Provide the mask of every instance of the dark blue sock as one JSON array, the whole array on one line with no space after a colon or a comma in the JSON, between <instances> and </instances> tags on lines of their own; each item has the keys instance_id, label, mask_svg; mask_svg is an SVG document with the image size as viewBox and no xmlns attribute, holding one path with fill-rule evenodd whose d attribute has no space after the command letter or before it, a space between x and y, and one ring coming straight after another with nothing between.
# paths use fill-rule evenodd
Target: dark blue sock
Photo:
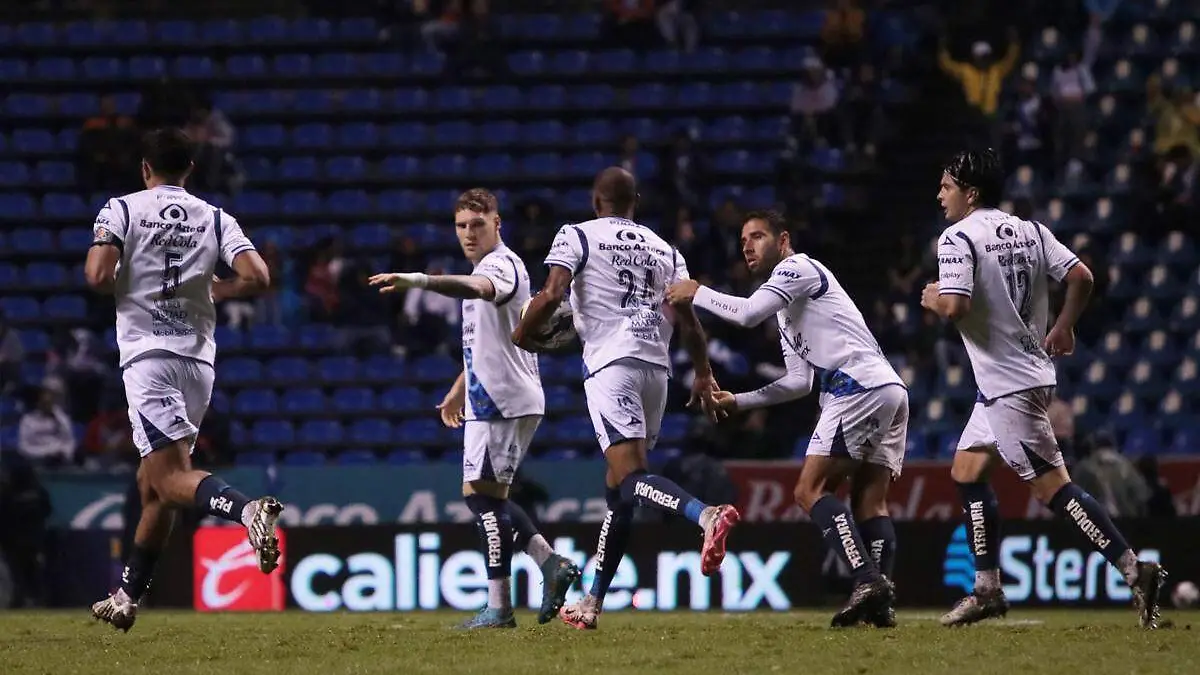
<instances>
[{"instance_id":1,"label":"dark blue sock","mask_svg":"<svg viewBox=\"0 0 1200 675\"><path fill-rule=\"evenodd\" d=\"M997 498L990 484L986 482L957 483L965 516L968 543L975 560L976 572L997 570L999 566L998 559L1000 539L1000 518Z\"/></svg>"},{"instance_id":2,"label":"dark blue sock","mask_svg":"<svg viewBox=\"0 0 1200 675\"><path fill-rule=\"evenodd\" d=\"M228 484L218 476L210 474L199 483L195 495L195 503L197 510L232 522L241 523L243 509L251 500Z\"/></svg>"},{"instance_id":3,"label":"dark blue sock","mask_svg":"<svg viewBox=\"0 0 1200 675\"><path fill-rule=\"evenodd\" d=\"M897 547L897 541L894 526L892 520L889 516L878 516L866 520L859 524L859 530L868 550L869 554L882 574L891 578L893 574Z\"/></svg>"},{"instance_id":4,"label":"dark blue sock","mask_svg":"<svg viewBox=\"0 0 1200 675\"><path fill-rule=\"evenodd\" d=\"M879 569L869 555L850 511L844 504L832 495L826 494L814 504L809 515L820 528L828 546L837 553L849 567L857 585L873 581L879 577Z\"/></svg>"},{"instance_id":5,"label":"dark blue sock","mask_svg":"<svg viewBox=\"0 0 1200 675\"><path fill-rule=\"evenodd\" d=\"M696 499L672 480L640 470L630 474L620 483L621 498L629 503L653 508L681 515L699 525L701 514L707 505Z\"/></svg>"},{"instance_id":6,"label":"dark blue sock","mask_svg":"<svg viewBox=\"0 0 1200 675\"><path fill-rule=\"evenodd\" d=\"M476 493L465 497L464 501L477 518L477 525L481 534L487 574L488 579L502 579L511 576L511 562L514 544L513 527L507 501Z\"/></svg>"},{"instance_id":7,"label":"dark blue sock","mask_svg":"<svg viewBox=\"0 0 1200 675\"><path fill-rule=\"evenodd\" d=\"M533 537L538 534L539 530L525 510L510 499L505 501L513 529L514 551L525 551Z\"/></svg>"},{"instance_id":8,"label":"dark blue sock","mask_svg":"<svg viewBox=\"0 0 1200 675\"><path fill-rule=\"evenodd\" d=\"M1130 548L1120 531L1115 526L1104 508L1099 505L1092 496L1074 483L1067 483L1051 498L1049 506L1054 512L1075 524L1096 550L1100 552L1112 565L1123 572L1121 558Z\"/></svg>"},{"instance_id":9,"label":"dark blue sock","mask_svg":"<svg viewBox=\"0 0 1200 675\"><path fill-rule=\"evenodd\" d=\"M623 500L620 488L607 488L606 499L609 510L602 524L597 543L595 571L590 594L602 602L624 555L630 535L633 512L632 504Z\"/></svg>"},{"instance_id":10,"label":"dark blue sock","mask_svg":"<svg viewBox=\"0 0 1200 675\"><path fill-rule=\"evenodd\" d=\"M160 551L147 548L135 544L132 548L122 574L121 588L136 604L145 593L150 584Z\"/></svg>"}]
</instances>

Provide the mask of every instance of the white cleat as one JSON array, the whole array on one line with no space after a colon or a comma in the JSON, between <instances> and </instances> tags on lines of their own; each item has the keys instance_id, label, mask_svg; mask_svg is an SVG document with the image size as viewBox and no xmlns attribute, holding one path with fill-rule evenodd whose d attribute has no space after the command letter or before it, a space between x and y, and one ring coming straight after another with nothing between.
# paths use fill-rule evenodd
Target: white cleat
<instances>
[{"instance_id":1,"label":"white cleat","mask_svg":"<svg viewBox=\"0 0 1200 675\"><path fill-rule=\"evenodd\" d=\"M123 590L119 589L107 598L93 604L91 610L94 619L105 622L120 630L127 632L132 628L136 620L137 610L137 604L132 601Z\"/></svg>"},{"instance_id":2,"label":"white cleat","mask_svg":"<svg viewBox=\"0 0 1200 675\"><path fill-rule=\"evenodd\" d=\"M256 552L259 570L268 575L277 568L280 556L279 543L276 531L276 526L280 515L284 507L276 498L268 496L258 499L251 503L253 513L247 526L247 536L252 547Z\"/></svg>"},{"instance_id":3,"label":"white cleat","mask_svg":"<svg viewBox=\"0 0 1200 675\"><path fill-rule=\"evenodd\" d=\"M587 595L576 604L564 606L559 613L560 619L568 625L580 630L593 630L597 628L598 617L601 611L599 604L593 596Z\"/></svg>"}]
</instances>

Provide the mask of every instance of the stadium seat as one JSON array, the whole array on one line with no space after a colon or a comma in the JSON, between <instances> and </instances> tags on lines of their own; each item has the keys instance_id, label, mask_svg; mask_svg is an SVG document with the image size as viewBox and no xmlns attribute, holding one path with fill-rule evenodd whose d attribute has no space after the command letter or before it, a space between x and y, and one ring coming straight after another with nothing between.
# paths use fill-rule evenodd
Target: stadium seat
<instances>
[{"instance_id":1,"label":"stadium seat","mask_svg":"<svg viewBox=\"0 0 1200 675\"><path fill-rule=\"evenodd\" d=\"M229 359L220 359L217 364L218 375L219 381L225 384L240 384L261 383L263 379L263 372L261 364L258 360L247 358L231 358Z\"/></svg>"},{"instance_id":2,"label":"stadium seat","mask_svg":"<svg viewBox=\"0 0 1200 675\"><path fill-rule=\"evenodd\" d=\"M321 390L314 388L287 389L282 398L281 405L283 412L294 415L307 415L328 412L328 403Z\"/></svg>"},{"instance_id":3,"label":"stadium seat","mask_svg":"<svg viewBox=\"0 0 1200 675\"><path fill-rule=\"evenodd\" d=\"M283 464L287 466L306 467L313 467L322 466L327 463L327 458L323 453L315 451L301 450L293 450L283 453Z\"/></svg>"},{"instance_id":4,"label":"stadium seat","mask_svg":"<svg viewBox=\"0 0 1200 675\"><path fill-rule=\"evenodd\" d=\"M341 444L345 434L341 423L333 420L310 420L301 423L297 433L298 441L301 445L310 446L329 446Z\"/></svg>"},{"instance_id":5,"label":"stadium seat","mask_svg":"<svg viewBox=\"0 0 1200 675\"><path fill-rule=\"evenodd\" d=\"M291 423L283 420L262 420L255 422L251 430L251 442L258 447L289 447L295 444L295 432Z\"/></svg>"},{"instance_id":6,"label":"stadium seat","mask_svg":"<svg viewBox=\"0 0 1200 675\"><path fill-rule=\"evenodd\" d=\"M364 387L354 387L335 390L333 397L333 406L338 412L347 413L362 413L373 412L376 408L375 394L372 390Z\"/></svg>"},{"instance_id":7,"label":"stadium seat","mask_svg":"<svg viewBox=\"0 0 1200 675\"><path fill-rule=\"evenodd\" d=\"M431 408L421 390L414 387L393 387L383 392L380 398L380 408L387 411L404 412L411 412L426 411Z\"/></svg>"},{"instance_id":8,"label":"stadium seat","mask_svg":"<svg viewBox=\"0 0 1200 675\"><path fill-rule=\"evenodd\" d=\"M75 295L56 295L48 298L43 304L43 312L49 319L64 320L84 320L86 313L86 303L82 297Z\"/></svg>"},{"instance_id":9,"label":"stadium seat","mask_svg":"<svg viewBox=\"0 0 1200 675\"><path fill-rule=\"evenodd\" d=\"M379 463L379 459L374 452L364 449L353 449L340 452L335 457L337 464L343 466L371 466Z\"/></svg>"},{"instance_id":10,"label":"stadium seat","mask_svg":"<svg viewBox=\"0 0 1200 675\"><path fill-rule=\"evenodd\" d=\"M317 369L319 378L326 382L332 383L351 382L358 379L359 369L359 363L356 358L349 356L335 356L320 359L317 363Z\"/></svg>"},{"instance_id":11,"label":"stadium seat","mask_svg":"<svg viewBox=\"0 0 1200 675\"><path fill-rule=\"evenodd\" d=\"M274 415L278 409L278 398L275 392L269 389L247 389L238 393L233 400L233 406L236 413L245 415L260 416Z\"/></svg>"},{"instance_id":12,"label":"stadium seat","mask_svg":"<svg viewBox=\"0 0 1200 675\"><path fill-rule=\"evenodd\" d=\"M313 372L307 359L295 357L278 357L268 362L266 368L266 377L275 382L312 382Z\"/></svg>"},{"instance_id":13,"label":"stadium seat","mask_svg":"<svg viewBox=\"0 0 1200 675\"><path fill-rule=\"evenodd\" d=\"M426 458L423 452L415 450L405 450L395 450L389 453L386 458L387 463L391 465L403 465L420 464L426 462Z\"/></svg>"},{"instance_id":14,"label":"stadium seat","mask_svg":"<svg viewBox=\"0 0 1200 675\"><path fill-rule=\"evenodd\" d=\"M350 428L350 442L359 445L374 445L379 446L391 444L393 434L392 425L385 419L362 419L354 422Z\"/></svg>"},{"instance_id":15,"label":"stadium seat","mask_svg":"<svg viewBox=\"0 0 1200 675\"><path fill-rule=\"evenodd\" d=\"M260 468L272 466L275 462L275 458L273 453L260 451L244 451L236 453L234 460L236 466L240 466L256 468Z\"/></svg>"}]
</instances>

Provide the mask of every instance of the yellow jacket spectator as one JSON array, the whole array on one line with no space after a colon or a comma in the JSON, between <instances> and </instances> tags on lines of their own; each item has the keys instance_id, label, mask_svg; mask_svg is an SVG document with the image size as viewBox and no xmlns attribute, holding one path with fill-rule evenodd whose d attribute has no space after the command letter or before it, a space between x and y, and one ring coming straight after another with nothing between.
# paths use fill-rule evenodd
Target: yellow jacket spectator
<instances>
[{"instance_id":1,"label":"yellow jacket spectator","mask_svg":"<svg viewBox=\"0 0 1200 675\"><path fill-rule=\"evenodd\" d=\"M939 48L939 65L949 75L960 82L966 101L989 116L994 115L998 109L1000 92L1005 79L1015 65L1020 53L1020 46L1015 34L1010 37L1008 49L1002 58L994 62L988 60L992 51L989 44L981 41L974 44L972 49L973 61L954 61L944 43Z\"/></svg>"}]
</instances>

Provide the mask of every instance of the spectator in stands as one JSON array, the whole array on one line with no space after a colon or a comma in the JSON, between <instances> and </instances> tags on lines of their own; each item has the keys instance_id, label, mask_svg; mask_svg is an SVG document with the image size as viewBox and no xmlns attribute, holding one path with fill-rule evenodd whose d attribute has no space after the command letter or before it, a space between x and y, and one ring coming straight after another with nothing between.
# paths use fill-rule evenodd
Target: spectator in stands
<instances>
[{"instance_id":1,"label":"spectator in stands","mask_svg":"<svg viewBox=\"0 0 1200 675\"><path fill-rule=\"evenodd\" d=\"M412 356L420 356L432 353L450 354L450 344L460 344L451 329L459 324L461 304L459 300L417 288L411 288L405 294L403 317L405 330L403 343L404 351ZM445 274L449 265L441 261L434 261L426 268L429 275Z\"/></svg>"},{"instance_id":2,"label":"spectator in stands","mask_svg":"<svg viewBox=\"0 0 1200 675\"><path fill-rule=\"evenodd\" d=\"M452 76L461 77L489 78L502 74L507 68L507 60L499 42L494 39L494 26L491 18L488 0L470 0L469 9L461 22L460 31L447 50L448 55L447 70Z\"/></svg>"},{"instance_id":3,"label":"spectator in stands","mask_svg":"<svg viewBox=\"0 0 1200 675\"><path fill-rule=\"evenodd\" d=\"M444 52L446 47L459 36L463 11L463 0L444 0L441 5L440 11L430 11L431 2L420 3L426 7L424 12L418 10L418 16L437 16L431 19L427 18L422 25L420 31L428 50L432 52Z\"/></svg>"},{"instance_id":4,"label":"spectator in stands","mask_svg":"<svg viewBox=\"0 0 1200 675\"><path fill-rule=\"evenodd\" d=\"M1087 130L1089 113L1086 101L1096 88L1091 69L1099 46L1100 32L1089 30L1084 56L1074 51L1068 52L1065 61L1054 68L1051 85L1051 93L1055 106L1056 115L1055 136L1055 167L1061 167L1070 159L1077 158L1082 154L1084 136Z\"/></svg>"},{"instance_id":5,"label":"spectator in stands","mask_svg":"<svg viewBox=\"0 0 1200 675\"><path fill-rule=\"evenodd\" d=\"M130 462L135 455L136 450L132 440L132 431L126 406L122 400L116 407L108 406L97 413L87 425L81 447L84 453L84 466L98 465L106 467L114 464Z\"/></svg>"},{"instance_id":6,"label":"spectator in stands","mask_svg":"<svg viewBox=\"0 0 1200 675\"><path fill-rule=\"evenodd\" d=\"M875 156L875 147L883 134L886 124L886 118L881 101L880 83L875 67L869 63L863 63L855 72L846 89L844 97L844 106L847 119L846 127L847 137L846 150L852 153L860 149L868 157Z\"/></svg>"},{"instance_id":7,"label":"spectator in stands","mask_svg":"<svg viewBox=\"0 0 1200 675\"><path fill-rule=\"evenodd\" d=\"M1147 92L1146 96L1148 112L1155 121L1155 132L1153 148L1155 154L1162 156L1176 146L1181 145L1188 147L1194 155L1200 152L1200 108L1190 99L1186 91L1176 90L1163 84L1160 75L1156 74L1147 79Z\"/></svg>"},{"instance_id":8,"label":"spectator in stands","mask_svg":"<svg viewBox=\"0 0 1200 675\"><path fill-rule=\"evenodd\" d=\"M313 319L322 322L330 322L334 319L339 303L338 287L344 262L342 257L340 243L332 238L325 238L316 245L313 261L309 267L304 288L309 307L310 315Z\"/></svg>"},{"instance_id":9,"label":"spectator in stands","mask_svg":"<svg viewBox=\"0 0 1200 675\"><path fill-rule=\"evenodd\" d=\"M831 144L839 147L845 139L844 122L838 114L840 95L838 84L833 74L816 55L805 58L799 81L794 85L790 107L793 133L798 139L803 150L811 149L815 145Z\"/></svg>"},{"instance_id":10,"label":"spectator in stands","mask_svg":"<svg viewBox=\"0 0 1200 675\"><path fill-rule=\"evenodd\" d=\"M616 45L634 49L645 49L653 46L658 38L655 22L655 0L604 0L604 15L602 21L602 30L608 41Z\"/></svg>"},{"instance_id":11,"label":"spectator in stands","mask_svg":"<svg viewBox=\"0 0 1200 675\"><path fill-rule=\"evenodd\" d=\"M970 105L981 112L989 121L996 115L999 105L999 97L1005 78L1015 65L1020 53L1020 43L1015 29L1009 29L1009 43L1005 53L999 60L994 60L992 46L986 41L975 41L971 49L972 59L968 61L958 61L953 58L944 39L939 48L939 64L943 71L956 80L962 88L965 99Z\"/></svg>"},{"instance_id":12,"label":"spectator in stands","mask_svg":"<svg viewBox=\"0 0 1200 675\"><path fill-rule=\"evenodd\" d=\"M523 260L533 261L543 258L559 224L554 218L552 205L540 197L531 196L519 203L513 229L520 244L519 253ZM536 264L528 263L531 279L531 288L538 288L544 282L546 273L543 265ZM404 268L394 267L390 269L420 269L423 265Z\"/></svg>"},{"instance_id":13,"label":"spectator in stands","mask_svg":"<svg viewBox=\"0 0 1200 675\"><path fill-rule=\"evenodd\" d=\"M110 370L108 360L97 336L86 328L74 328L56 333L46 357L47 373L65 382L65 390L69 392L68 411L77 419L89 419L98 407L95 392L100 390Z\"/></svg>"},{"instance_id":14,"label":"spectator in stands","mask_svg":"<svg viewBox=\"0 0 1200 675\"><path fill-rule=\"evenodd\" d=\"M827 12L821 32L821 42L825 61L836 68L852 68L857 66L862 59L864 30L866 15L855 0L838 0L835 7Z\"/></svg>"},{"instance_id":15,"label":"spectator in stands","mask_svg":"<svg viewBox=\"0 0 1200 675\"><path fill-rule=\"evenodd\" d=\"M1130 460L1117 451L1115 441L1110 434L1099 432L1078 445L1080 460L1071 470L1073 480L1102 504L1112 517L1142 517L1146 515L1146 508L1151 492L1142 476Z\"/></svg>"},{"instance_id":16,"label":"spectator in stands","mask_svg":"<svg viewBox=\"0 0 1200 675\"><path fill-rule=\"evenodd\" d=\"M890 287L890 294L899 301L903 301L913 297L917 284L924 272L922 252L912 232L906 232L901 233L893 264L888 271Z\"/></svg>"},{"instance_id":17,"label":"spectator in stands","mask_svg":"<svg viewBox=\"0 0 1200 675\"><path fill-rule=\"evenodd\" d=\"M211 104L203 103L193 112L184 130L196 145L193 160L195 166L190 180L196 189L224 194L236 193L243 181L232 148L236 136L233 126L221 111L212 108Z\"/></svg>"},{"instance_id":18,"label":"spectator in stands","mask_svg":"<svg viewBox=\"0 0 1200 675\"><path fill-rule=\"evenodd\" d=\"M1168 518L1172 519L1177 517L1177 510L1174 503L1172 494L1160 473L1157 457L1151 454L1147 454L1140 457L1137 462L1138 470L1149 489L1149 496L1146 502L1146 516L1155 519Z\"/></svg>"},{"instance_id":19,"label":"spectator in stands","mask_svg":"<svg viewBox=\"0 0 1200 675\"><path fill-rule=\"evenodd\" d=\"M700 0L667 0L657 11L657 23L662 37L671 48L680 49L687 53L694 52L698 45L700 34L700 24L698 16L700 8Z\"/></svg>"},{"instance_id":20,"label":"spectator in stands","mask_svg":"<svg viewBox=\"0 0 1200 675\"><path fill-rule=\"evenodd\" d=\"M1184 145L1178 145L1171 149L1163 159L1157 204L1160 217L1160 235L1173 230L1185 231L1194 230L1197 215L1198 195L1200 191L1200 183L1197 179L1197 167L1192 150Z\"/></svg>"},{"instance_id":21,"label":"spectator in stands","mask_svg":"<svg viewBox=\"0 0 1200 675\"><path fill-rule=\"evenodd\" d=\"M0 394L11 394L15 392L21 381L21 366L24 360L25 352L17 331L8 324L6 316L0 309Z\"/></svg>"},{"instance_id":22,"label":"spectator in stands","mask_svg":"<svg viewBox=\"0 0 1200 675\"><path fill-rule=\"evenodd\" d=\"M707 198L707 190L709 182L709 165L706 157L694 146L690 133L684 129L677 131L663 163L661 173L662 197L666 202L662 211L669 213L681 206L696 209L702 208Z\"/></svg>"},{"instance_id":23,"label":"spectator in stands","mask_svg":"<svg viewBox=\"0 0 1200 675\"><path fill-rule=\"evenodd\" d=\"M617 164L635 176L640 179L646 179L645 175L639 175L638 170L638 156L640 149L640 143L636 136L629 134L625 134L620 139Z\"/></svg>"},{"instance_id":24,"label":"spectator in stands","mask_svg":"<svg viewBox=\"0 0 1200 675\"><path fill-rule=\"evenodd\" d=\"M1048 158L1046 154L1045 139L1049 138L1051 111L1044 103L1037 89L1035 81L1028 78L1022 78L1017 85L1017 97L1007 115L1007 131L1005 138L1006 155L1013 158L1013 165L1043 166Z\"/></svg>"},{"instance_id":25,"label":"spectator in stands","mask_svg":"<svg viewBox=\"0 0 1200 675\"><path fill-rule=\"evenodd\" d=\"M343 333L347 347L364 354L376 353L388 347L390 342L386 318L379 314L379 292L368 284L372 266L369 259L358 259L354 265L348 267L341 276L338 293L339 299L337 324Z\"/></svg>"},{"instance_id":26,"label":"spectator in stands","mask_svg":"<svg viewBox=\"0 0 1200 675\"><path fill-rule=\"evenodd\" d=\"M32 463L19 455L11 453L0 453L0 521L5 524L0 529L0 550L12 576L13 596L12 607L29 607L43 604L42 583L47 522L52 512L52 506L48 492L42 484Z\"/></svg>"},{"instance_id":27,"label":"spectator in stands","mask_svg":"<svg viewBox=\"0 0 1200 675\"><path fill-rule=\"evenodd\" d=\"M268 267L270 278L270 285L268 289L258 295L255 299L254 318L257 324L279 326L283 324L283 295L287 277L284 259L277 244L273 241L266 241L261 248L261 254Z\"/></svg>"},{"instance_id":28,"label":"spectator in stands","mask_svg":"<svg viewBox=\"0 0 1200 675\"><path fill-rule=\"evenodd\" d=\"M57 465L73 461L76 442L70 418L62 407L63 389L61 383L49 377L37 394L36 405L21 417L19 423L18 451L28 460L38 465Z\"/></svg>"},{"instance_id":29,"label":"spectator in stands","mask_svg":"<svg viewBox=\"0 0 1200 675\"><path fill-rule=\"evenodd\" d=\"M80 187L87 191L101 190L118 192L136 188L137 144L133 121L128 117L118 113L114 96L104 95L99 99L99 112L85 120L78 142L76 156L77 177Z\"/></svg>"}]
</instances>

